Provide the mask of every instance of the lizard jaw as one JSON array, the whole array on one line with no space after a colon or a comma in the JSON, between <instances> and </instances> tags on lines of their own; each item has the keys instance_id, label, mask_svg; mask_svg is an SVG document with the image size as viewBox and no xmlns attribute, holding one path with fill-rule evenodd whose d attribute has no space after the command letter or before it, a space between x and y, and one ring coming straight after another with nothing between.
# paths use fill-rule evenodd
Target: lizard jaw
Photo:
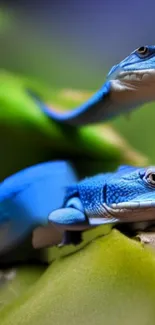
<instances>
[{"instance_id":1,"label":"lizard jaw","mask_svg":"<svg viewBox=\"0 0 155 325\"><path fill-rule=\"evenodd\" d=\"M134 81L141 81L145 83L146 82L151 82L155 81L155 70L153 69L149 69L151 70L141 70L127 71L123 71L118 74L114 79L115 81L116 79L121 80Z\"/></svg>"},{"instance_id":2,"label":"lizard jaw","mask_svg":"<svg viewBox=\"0 0 155 325\"><path fill-rule=\"evenodd\" d=\"M132 71L120 72L115 78L110 80L111 86L110 98L113 103L120 109L122 106L122 110L128 109L141 105L145 103L150 102L155 100L155 70L142 70L140 71Z\"/></svg>"},{"instance_id":3,"label":"lizard jaw","mask_svg":"<svg viewBox=\"0 0 155 325\"><path fill-rule=\"evenodd\" d=\"M133 223L146 221L155 221L155 202L151 201L141 202L142 203L138 202L134 201L136 202L124 202L116 204L114 203L109 206L105 205L105 209L106 209L109 215L109 217L116 218L119 220L119 223L125 223L129 222Z\"/></svg>"}]
</instances>

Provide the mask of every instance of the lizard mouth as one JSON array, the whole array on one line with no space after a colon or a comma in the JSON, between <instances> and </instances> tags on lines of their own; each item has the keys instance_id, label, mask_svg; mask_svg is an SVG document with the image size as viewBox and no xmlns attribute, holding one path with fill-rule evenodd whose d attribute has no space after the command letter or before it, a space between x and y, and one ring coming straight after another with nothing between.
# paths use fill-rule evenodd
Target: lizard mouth
<instances>
[{"instance_id":1,"label":"lizard mouth","mask_svg":"<svg viewBox=\"0 0 155 325\"><path fill-rule=\"evenodd\" d=\"M123 223L130 222L134 223L142 221L155 221L155 201L153 201L147 200L149 201L140 202L136 201L130 202L124 202L116 204L116 203L111 204L110 206L106 205L105 208L109 216L110 217L115 218L113 217L117 218L118 222L119 223Z\"/></svg>"},{"instance_id":2,"label":"lizard mouth","mask_svg":"<svg viewBox=\"0 0 155 325\"><path fill-rule=\"evenodd\" d=\"M130 71L126 71L120 72L118 75L117 74L113 80L119 80L123 81L123 80L127 81L131 81L131 82L135 81L152 82L154 80L155 82L155 70L153 69L149 69L151 70L140 70Z\"/></svg>"},{"instance_id":3,"label":"lizard mouth","mask_svg":"<svg viewBox=\"0 0 155 325\"><path fill-rule=\"evenodd\" d=\"M110 95L112 102L119 106L119 110L121 106L124 111L126 106L127 107L131 108L132 107L138 106L147 102L150 102L155 100L155 70L151 69L150 70L146 70L126 71L121 71L110 80L111 84L111 91Z\"/></svg>"}]
</instances>

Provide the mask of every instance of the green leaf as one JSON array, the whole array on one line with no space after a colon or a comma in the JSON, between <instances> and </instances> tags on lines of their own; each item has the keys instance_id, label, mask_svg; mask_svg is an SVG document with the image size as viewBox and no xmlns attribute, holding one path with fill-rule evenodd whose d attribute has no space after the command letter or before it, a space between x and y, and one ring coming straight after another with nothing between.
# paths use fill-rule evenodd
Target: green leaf
<instances>
[{"instance_id":1,"label":"green leaf","mask_svg":"<svg viewBox=\"0 0 155 325\"><path fill-rule=\"evenodd\" d=\"M147 161L145 157L139 154L129 146L125 140L113 129L108 124L82 127L78 129L69 128L65 128L49 120L42 112L35 101L30 96L27 90L30 89L40 95L41 97L52 105L64 107L73 107L83 101L89 96L82 92L78 92L78 96L72 91L67 91L67 98L66 91L58 90L50 91L41 85L26 78L21 78L2 71L0 74L0 141L1 149L0 172L0 180L22 168L42 161L61 158L75 160L79 158L83 160L87 160L86 167L90 159L97 162L99 168L90 170L90 173L97 172L98 169L103 171L111 168L115 168L119 163L129 163L146 165ZM83 174L86 172L83 169Z\"/></svg>"}]
</instances>

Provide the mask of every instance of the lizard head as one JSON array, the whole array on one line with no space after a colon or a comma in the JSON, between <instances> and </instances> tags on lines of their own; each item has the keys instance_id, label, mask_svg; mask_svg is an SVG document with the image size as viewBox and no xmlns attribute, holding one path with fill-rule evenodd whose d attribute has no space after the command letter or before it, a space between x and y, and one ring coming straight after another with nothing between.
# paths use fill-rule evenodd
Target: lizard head
<instances>
[{"instance_id":1,"label":"lizard head","mask_svg":"<svg viewBox=\"0 0 155 325\"><path fill-rule=\"evenodd\" d=\"M121 166L118 170L112 173L102 174L92 178L84 180L79 185L79 193L82 203L85 208L85 212L88 217L90 224L115 223L119 223L149 221L155 220L155 167L140 168L129 166Z\"/></svg>"},{"instance_id":2,"label":"lizard head","mask_svg":"<svg viewBox=\"0 0 155 325\"><path fill-rule=\"evenodd\" d=\"M118 64L112 67L107 77L107 78L111 83L113 89L118 90L118 94L121 90L120 104L126 104L130 106L135 106L145 102L151 101L155 99L155 45L151 46L143 46L135 50L127 57ZM119 95L115 98L115 101L119 101ZM123 90L124 92L124 98L123 95Z\"/></svg>"},{"instance_id":3,"label":"lizard head","mask_svg":"<svg viewBox=\"0 0 155 325\"><path fill-rule=\"evenodd\" d=\"M113 66L108 75L108 79L116 79L133 80L142 81L140 80L145 80L149 79L149 75L151 78L151 76L155 78L155 46L143 46L135 50L127 57L118 64L114 66Z\"/></svg>"},{"instance_id":4,"label":"lizard head","mask_svg":"<svg viewBox=\"0 0 155 325\"><path fill-rule=\"evenodd\" d=\"M146 221L146 222L155 220L155 167L140 168L129 166L121 166L117 171L98 175L93 177L87 178L68 188L66 199L64 203L63 209L55 211L51 214L50 219L51 222L62 224L65 229L76 230L79 225L81 230L89 227L90 226L95 226L104 224L131 223L136 223Z\"/></svg>"}]
</instances>

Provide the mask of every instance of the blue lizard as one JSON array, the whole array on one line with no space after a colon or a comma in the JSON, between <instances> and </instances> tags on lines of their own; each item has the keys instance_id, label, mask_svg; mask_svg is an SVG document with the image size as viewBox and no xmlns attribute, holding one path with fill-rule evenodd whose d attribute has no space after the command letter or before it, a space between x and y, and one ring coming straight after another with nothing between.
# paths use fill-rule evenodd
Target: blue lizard
<instances>
[{"instance_id":1,"label":"blue lizard","mask_svg":"<svg viewBox=\"0 0 155 325\"><path fill-rule=\"evenodd\" d=\"M50 108L43 103L36 95L31 92L30 93L38 103L45 114L50 118L60 123L77 126L104 121L125 112L127 112L137 107L142 104L155 99L155 91L154 87L155 75L155 46L143 46L134 51L126 58L118 64L112 67L112 68L108 74L105 84L85 103L81 106L68 112L56 112L54 108Z\"/></svg>"},{"instance_id":2,"label":"blue lizard","mask_svg":"<svg viewBox=\"0 0 155 325\"><path fill-rule=\"evenodd\" d=\"M21 241L20 240L29 232L34 230L37 226L52 223L55 227L63 229L65 235L64 239L66 243L75 242L75 238L71 236L75 231L79 233L83 230L103 224L111 224L115 225L130 222L147 221L152 222L155 218L155 167L142 168L130 167L122 167L113 173L108 173L79 181L72 167L68 162L56 162L46 163L31 167L12 176L3 181L0 186L0 215L1 213L0 254ZM143 103L154 99L154 84L153 82L155 74L155 46L146 46L138 49L133 52L123 61L111 69L108 75L108 80L100 90L84 105L68 113L60 114L56 113L39 101L42 109L50 118L62 123L73 125L80 125L108 119L120 113L133 108ZM77 242L81 240L80 235Z\"/></svg>"},{"instance_id":3,"label":"blue lizard","mask_svg":"<svg viewBox=\"0 0 155 325\"><path fill-rule=\"evenodd\" d=\"M0 237L0 252L4 252L9 248L17 244L30 232L40 225L44 226L50 223L55 227L64 231L64 241L66 244L73 243L79 243L81 239L81 231L104 224L111 224L115 226L122 223L146 221L150 222L155 219L155 167L140 168L129 166L123 166L114 172L102 174L79 181L71 165L64 161L58 161L39 164L28 168L9 177L2 182L0 188L0 206L1 222L3 231Z\"/></svg>"}]
</instances>

